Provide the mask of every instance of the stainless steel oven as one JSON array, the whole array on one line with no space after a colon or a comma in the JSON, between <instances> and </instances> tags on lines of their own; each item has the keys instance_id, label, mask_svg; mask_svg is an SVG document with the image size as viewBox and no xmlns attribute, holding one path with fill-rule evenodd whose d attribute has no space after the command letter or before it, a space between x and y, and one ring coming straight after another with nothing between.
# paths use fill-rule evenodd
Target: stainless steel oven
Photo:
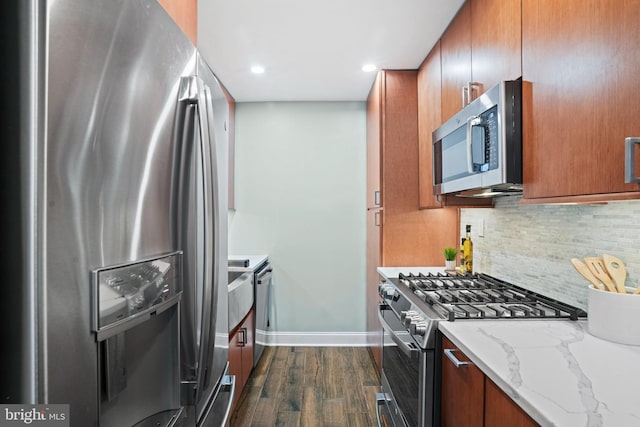
<instances>
[{"instance_id":1,"label":"stainless steel oven","mask_svg":"<svg viewBox=\"0 0 640 427\"><path fill-rule=\"evenodd\" d=\"M381 393L377 395L378 424L382 427L425 427L434 425L435 359L434 339L428 339L432 335L431 330L435 324L408 298L399 292L393 285L383 284L380 291L384 302L379 305L378 316L383 327L382 382Z\"/></svg>"}]
</instances>

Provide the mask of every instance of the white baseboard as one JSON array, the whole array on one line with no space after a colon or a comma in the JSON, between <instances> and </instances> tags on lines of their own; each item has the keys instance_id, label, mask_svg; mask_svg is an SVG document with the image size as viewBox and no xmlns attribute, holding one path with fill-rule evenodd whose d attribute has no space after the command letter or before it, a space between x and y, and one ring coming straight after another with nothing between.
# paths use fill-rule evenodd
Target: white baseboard
<instances>
[{"instance_id":1,"label":"white baseboard","mask_svg":"<svg viewBox=\"0 0 640 427\"><path fill-rule=\"evenodd\" d=\"M275 332L256 330L256 341L267 346L297 346L302 347L307 346L312 347L317 346L330 347L334 346L353 347L367 346L367 333L363 332Z\"/></svg>"}]
</instances>

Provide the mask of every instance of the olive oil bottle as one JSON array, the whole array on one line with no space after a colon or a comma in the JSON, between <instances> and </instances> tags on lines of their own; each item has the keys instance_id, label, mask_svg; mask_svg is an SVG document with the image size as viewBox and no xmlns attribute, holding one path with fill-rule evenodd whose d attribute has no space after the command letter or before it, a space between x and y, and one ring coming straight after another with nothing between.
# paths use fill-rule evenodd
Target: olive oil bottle
<instances>
[{"instance_id":1,"label":"olive oil bottle","mask_svg":"<svg viewBox=\"0 0 640 427\"><path fill-rule=\"evenodd\" d=\"M464 247L465 237L461 238L460 251L460 274L464 275L466 273L464 257Z\"/></svg>"},{"instance_id":2,"label":"olive oil bottle","mask_svg":"<svg viewBox=\"0 0 640 427\"><path fill-rule=\"evenodd\" d=\"M466 236L463 241L462 248L462 253L461 272L464 274L473 274L473 244L471 238L471 225L467 224L466 227Z\"/></svg>"}]
</instances>

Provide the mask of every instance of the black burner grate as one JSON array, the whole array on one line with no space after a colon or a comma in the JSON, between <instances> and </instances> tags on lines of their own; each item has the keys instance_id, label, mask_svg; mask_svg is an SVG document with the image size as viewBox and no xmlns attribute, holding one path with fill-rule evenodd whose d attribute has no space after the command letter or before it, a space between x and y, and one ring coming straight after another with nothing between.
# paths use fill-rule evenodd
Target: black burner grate
<instances>
[{"instance_id":1,"label":"black burner grate","mask_svg":"<svg viewBox=\"0 0 640 427\"><path fill-rule=\"evenodd\" d=\"M451 321L458 319L483 318L567 318L573 320L586 317L587 313L580 309L484 274L463 275L433 274L410 274L406 275L401 273L399 277L400 282L407 286L426 303L443 316Z\"/></svg>"}]
</instances>

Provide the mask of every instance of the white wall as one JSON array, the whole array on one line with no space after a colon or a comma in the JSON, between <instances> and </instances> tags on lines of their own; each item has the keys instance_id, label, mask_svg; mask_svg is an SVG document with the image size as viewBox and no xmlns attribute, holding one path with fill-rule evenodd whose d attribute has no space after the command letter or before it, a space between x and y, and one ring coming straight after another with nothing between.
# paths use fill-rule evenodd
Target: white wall
<instances>
[{"instance_id":1,"label":"white wall","mask_svg":"<svg viewBox=\"0 0 640 427\"><path fill-rule=\"evenodd\" d=\"M640 279L640 201L613 202L602 205L518 205L519 196L498 198L494 209L461 209L461 235L464 235L464 224L472 224L472 240L474 244L474 270L485 273L583 308L587 310L587 292L588 282L577 273L570 262L571 258L580 258L608 253L618 257L625 263L628 273L627 286L637 286ZM478 236L484 222L484 237Z\"/></svg>"},{"instance_id":2,"label":"white wall","mask_svg":"<svg viewBox=\"0 0 640 427\"><path fill-rule=\"evenodd\" d=\"M236 210L229 213L229 253L235 255L268 254L274 268L271 320L272 343L342 344L364 342L365 320L366 180L366 114L364 102L277 102L273 103L238 103L236 111L235 184Z\"/></svg>"}]
</instances>

